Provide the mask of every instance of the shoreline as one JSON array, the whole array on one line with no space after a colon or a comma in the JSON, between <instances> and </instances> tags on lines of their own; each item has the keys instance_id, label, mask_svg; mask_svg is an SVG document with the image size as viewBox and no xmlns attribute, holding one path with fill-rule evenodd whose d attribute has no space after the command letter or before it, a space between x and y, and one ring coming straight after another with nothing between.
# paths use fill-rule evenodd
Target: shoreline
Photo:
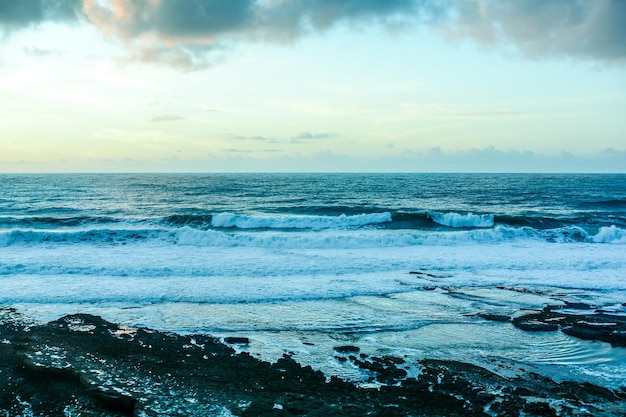
<instances>
[{"instance_id":1,"label":"shoreline","mask_svg":"<svg viewBox=\"0 0 626 417\"><path fill-rule=\"evenodd\" d=\"M408 362L405 358L393 356L372 356L362 353L359 346L337 344L328 359L351 364L371 374L369 384L359 384L328 375L297 362L286 354L275 362L263 361L235 348L249 342L246 338L225 338L220 340L208 335L185 335L114 324L92 315L74 314L43 324L33 324L12 307L0 308L0 382L1 386L0 411L9 415L59 415L138 416L165 415L277 416L450 415L511 415L572 416L576 415L611 416L626 413L626 388L612 390L585 382L562 381L558 383L548 377L529 372L522 377L505 377L478 366L458 361L431 359ZM589 306L569 305L577 313L568 315L566 309L545 309L543 315L527 316L526 322L550 324L572 320L592 322L580 312ZM625 322L610 326L610 331L623 331ZM512 320L493 316L485 320ZM406 371L411 368L420 370L417 375ZM601 325L589 325L597 332ZM555 331L551 328L529 330Z\"/></svg>"}]
</instances>

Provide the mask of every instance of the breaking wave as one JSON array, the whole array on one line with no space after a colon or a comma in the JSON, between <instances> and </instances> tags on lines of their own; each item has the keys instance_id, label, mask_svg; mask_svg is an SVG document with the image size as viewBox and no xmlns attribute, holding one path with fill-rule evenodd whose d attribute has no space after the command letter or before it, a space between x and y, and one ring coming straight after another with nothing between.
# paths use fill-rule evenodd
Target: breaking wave
<instances>
[{"instance_id":1,"label":"breaking wave","mask_svg":"<svg viewBox=\"0 0 626 417\"><path fill-rule=\"evenodd\" d=\"M493 228L451 231L419 231L395 230L382 232L378 230L367 230L325 231L313 233L290 233L270 232L266 233L246 232L228 233L216 230L203 231L186 227L182 228L176 232L176 240L179 245L222 247L259 247L277 249L337 249L403 247L423 245L434 246L483 244L496 243L515 240L531 240L558 243L572 243L576 242L626 244L626 230L615 228L601 228L597 234L591 234L579 227L571 227L549 230L536 230L528 227L516 228L497 226Z\"/></svg>"},{"instance_id":2,"label":"breaking wave","mask_svg":"<svg viewBox=\"0 0 626 417\"><path fill-rule=\"evenodd\" d=\"M477 215L472 213L462 214L452 212L450 213L429 213L429 217L436 223L444 226L456 228L461 228L474 227L485 228L494 226L494 214Z\"/></svg>"},{"instance_id":3,"label":"breaking wave","mask_svg":"<svg viewBox=\"0 0 626 417\"><path fill-rule=\"evenodd\" d=\"M392 221L392 215L388 212L383 213L361 214L348 216L344 214L337 216L319 216L303 215L299 216L287 215L276 216L254 215L241 215L230 213L224 213L214 214L211 220L211 226L217 228L261 229L317 229L350 228L384 223Z\"/></svg>"}]
</instances>

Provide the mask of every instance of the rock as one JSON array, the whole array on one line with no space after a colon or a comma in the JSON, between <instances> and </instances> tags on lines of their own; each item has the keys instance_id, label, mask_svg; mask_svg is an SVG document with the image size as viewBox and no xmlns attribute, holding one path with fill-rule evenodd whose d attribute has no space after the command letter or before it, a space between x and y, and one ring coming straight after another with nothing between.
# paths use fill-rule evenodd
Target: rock
<instances>
[{"instance_id":1,"label":"rock","mask_svg":"<svg viewBox=\"0 0 626 417\"><path fill-rule=\"evenodd\" d=\"M356 346L348 345L343 345L345 346L340 346L334 347L334 350L339 353L355 353L360 351L360 348Z\"/></svg>"},{"instance_id":2,"label":"rock","mask_svg":"<svg viewBox=\"0 0 626 417\"><path fill-rule=\"evenodd\" d=\"M532 331L555 331L560 328L565 334L583 339L604 341L616 346L626 347L626 317L599 312L592 306L582 303L567 303L563 306L547 306L541 312L537 312L515 318L512 321L515 326L523 330ZM574 314L569 314L565 308L579 310Z\"/></svg>"},{"instance_id":3,"label":"rock","mask_svg":"<svg viewBox=\"0 0 626 417\"><path fill-rule=\"evenodd\" d=\"M555 331L560 327L556 324L543 321L536 318L536 315L528 315L513 319L514 326L522 330L529 331Z\"/></svg>"},{"instance_id":4,"label":"rock","mask_svg":"<svg viewBox=\"0 0 626 417\"><path fill-rule=\"evenodd\" d=\"M250 343L249 338L245 337L225 337L224 340L225 343L235 345L239 344L246 345Z\"/></svg>"},{"instance_id":5,"label":"rock","mask_svg":"<svg viewBox=\"0 0 626 417\"><path fill-rule=\"evenodd\" d=\"M505 315L491 314L485 313L481 313L477 315L486 320L490 321L503 322L507 322L512 321L510 317Z\"/></svg>"},{"instance_id":6,"label":"rock","mask_svg":"<svg viewBox=\"0 0 626 417\"><path fill-rule=\"evenodd\" d=\"M626 332L622 330L615 330L615 328L607 327L594 327L586 325L577 324L562 329L563 332L571 336L577 337L581 339L592 340L599 340L607 342L615 346L626 346Z\"/></svg>"},{"instance_id":7,"label":"rock","mask_svg":"<svg viewBox=\"0 0 626 417\"><path fill-rule=\"evenodd\" d=\"M433 416L577 415L582 400L590 415L623 415L626 411L625 395L592 385L569 382L557 383L548 378L530 374L523 378L506 379L483 368L461 362L428 360L410 363L400 357L356 355L359 346L337 346L337 353L356 353L348 357L336 356L339 360L350 361L372 377L378 388L365 388L332 375L328 377L308 366L303 366L287 355L272 363L259 360L244 352L238 353L226 344L206 335L180 335L141 328L127 328L88 315L72 315L41 326L0 321L0 387L0 415L72 415L114 417L138 415L151 416L165 415L304 416ZM408 377L406 367L419 370L417 378Z\"/></svg>"}]
</instances>

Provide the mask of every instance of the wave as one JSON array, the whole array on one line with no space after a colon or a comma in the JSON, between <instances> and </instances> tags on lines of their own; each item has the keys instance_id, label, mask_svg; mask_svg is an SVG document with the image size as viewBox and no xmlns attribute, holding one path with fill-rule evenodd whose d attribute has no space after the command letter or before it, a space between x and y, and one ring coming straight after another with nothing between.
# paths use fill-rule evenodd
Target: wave
<instances>
[{"instance_id":1,"label":"wave","mask_svg":"<svg viewBox=\"0 0 626 417\"><path fill-rule=\"evenodd\" d=\"M0 226L7 227L51 228L86 226L91 225L114 224L126 221L126 219L106 216L95 217L89 216L75 216L65 217L43 216L20 217L0 216Z\"/></svg>"},{"instance_id":2,"label":"wave","mask_svg":"<svg viewBox=\"0 0 626 417\"><path fill-rule=\"evenodd\" d=\"M436 223L444 226L456 228L477 227L483 228L494 226L494 214L477 215L470 213L462 214L451 212L449 213L429 213L428 216Z\"/></svg>"},{"instance_id":3,"label":"wave","mask_svg":"<svg viewBox=\"0 0 626 417\"><path fill-rule=\"evenodd\" d=\"M236 230L229 232L213 229L202 230L186 226L175 229L143 229L125 230L99 229L67 232L61 231L47 231L15 230L7 232L0 232L0 247L19 245L76 244L99 245L122 245L136 243L151 243L161 245L183 245L217 247L254 247L280 249L334 249L404 247L423 245L435 246L496 243L510 241L531 240L558 243L581 242L595 244L626 244L626 230L613 226L599 228L594 234L576 226L545 230L539 230L527 227L514 228L503 226L462 230L456 229L452 231L436 230L339 229L325 229L318 231L287 232L279 230L266 231Z\"/></svg>"},{"instance_id":4,"label":"wave","mask_svg":"<svg viewBox=\"0 0 626 417\"><path fill-rule=\"evenodd\" d=\"M168 216L164 220L165 224L175 226L184 226L205 227L210 226L211 222L213 216L209 214L176 214Z\"/></svg>"},{"instance_id":5,"label":"wave","mask_svg":"<svg viewBox=\"0 0 626 417\"><path fill-rule=\"evenodd\" d=\"M497 226L489 229L477 229L457 231L411 231L399 230L395 231L366 230L326 231L314 233L282 233L278 232L266 233L244 232L231 233L215 230L202 231L185 227L175 233L177 244L182 245L218 247L255 247L277 249L336 249L406 247L422 245L433 246L485 244L521 240L531 240L555 243L603 243L626 244L626 230L612 227L600 229L597 234L591 234L579 227L571 227L549 230L538 230L526 227L516 228Z\"/></svg>"},{"instance_id":6,"label":"wave","mask_svg":"<svg viewBox=\"0 0 626 417\"><path fill-rule=\"evenodd\" d=\"M348 216L344 214L337 216L285 215L279 216L249 215L239 215L232 213L221 213L212 215L211 226L215 228L261 229L330 229L351 228L390 222L392 221L392 215L388 212L383 213L361 214Z\"/></svg>"},{"instance_id":7,"label":"wave","mask_svg":"<svg viewBox=\"0 0 626 417\"><path fill-rule=\"evenodd\" d=\"M626 230L618 228L613 225L609 227L601 227L596 235L591 236L591 240L596 243L619 243L623 244L626 243Z\"/></svg>"},{"instance_id":8,"label":"wave","mask_svg":"<svg viewBox=\"0 0 626 417\"><path fill-rule=\"evenodd\" d=\"M606 216L586 214L580 214L569 216L548 215L547 213L533 214L480 214L468 213L423 211L425 212L393 212L393 222L383 226L387 228L400 229L415 229L468 228L490 228L496 226L519 227L528 227L539 230L559 229L565 227L581 227L586 229L613 226L626 228L626 218L617 216Z\"/></svg>"},{"instance_id":9,"label":"wave","mask_svg":"<svg viewBox=\"0 0 626 417\"><path fill-rule=\"evenodd\" d=\"M261 213L246 215L227 212L212 214L206 211L195 209L180 213L173 213L162 217L102 216L0 216L0 230L44 230L99 229L105 227L116 229L129 228L155 228L174 229L187 226L203 230L212 228L253 229L309 229L314 230L371 227L386 229L429 230L453 229L491 228L497 225L512 227L530 227L535 229L544 230L573 226L590 229L613 226L626 229L626 217L617 214L573 213L569 215L553 214L543 212L515 214L401 210L381 207L367 209L342 207L340 211L335 207L322 210L318 207L289 210L289 212Z\"/></svg>"},{"instance_id":10,"label":"wave","mask_svg":"<svg viewBox=\"0 0 626 417\"><path fill-rule=\"evenodd\" d=\"M95 244L93 243L114 244L126 244L133 241L137 241L164 238L163 234L159 230L151 229L92 229L88 230L68 231L15 230L0 232L0 247L21 244L70 243L68 244L82 243Z\"/></svg>"}]
</instances>

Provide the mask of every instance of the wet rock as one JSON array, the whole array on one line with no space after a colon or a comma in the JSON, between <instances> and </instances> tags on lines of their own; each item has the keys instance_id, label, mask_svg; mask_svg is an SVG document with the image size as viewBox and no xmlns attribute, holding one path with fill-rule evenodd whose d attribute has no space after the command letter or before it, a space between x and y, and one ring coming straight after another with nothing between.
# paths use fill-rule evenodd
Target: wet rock
<instances>
[{"instance_id":1,"label":"wet rock","mask_svg":"<svg viewBox=\"0 0 626 417\"><path fill-rule=\"evenodd\" d=\"M250 343L250 342L249 338L245 337L225 337L224 340L225 343L233 345L241 344L242 345L246 345Z\"/></svg>"},{"instance_id":2,"label":"wet rock","mask_svg":"<svg viewBox=\"0 0 626 417\"><path fill-rule=\"evenodd\" d=\"M286 354L274 363L259 360L246 353L237 353L229 346L207 335L182 335L121 326L88 315L72 315L38 327L0 321L0 377L0 415L12 415L157 416L219 415L252 416L416 416L554 415L577 416L582 402L591 415L622 415L626 412L625 395L589 384L557 383L545 377L529 374L524 378L506 379L480 367L459 362L430 360L409 363L403 358L389 356L345 355L336 357L352 363L372 376L370 381L378 384L377 388L365 388L332 375L328 377L308 366L303 366ZM419 378L408 377L406 367L418 369ZM344 353L355 353L361 350L356 346L347 346Z\"/></svg>"},{"instance_id":3,"label":"wet rock","mask_svg":"<svg viewBox=\"0 0 626 417\"><path fill-rule=\"evenodd\" d=\"M530 315L526 316L520 317L513 319L514 326L522 330L529 331L555 331L559 328L558 324L547 322L539 319L537 315Z\"/></svg>"},{"instance_id":4,"label":"wet rock","mask_svg":"<svg viewBox=\"0 0 626 417\"><path fill-rule=\"evenodd\" d=\"M572 326L566 327L562 329L563 332L571 336L577 337L581 339L592 340L599 340L604 341L616 346L626 346L626 331L622 330L615 330L615 327L601 325L597 326L590 325L586 323L577 323Z\"/></svg>"},{"instance_id":5,"label":"wet rock","mask_svg":"<svg viewBox=\"0 0 626 417\"><path fill-rule=\"evenodd\" d=\"M563 306L547 306L542 311L514 318L512 321L515 326L523 330L532 331L555 331L559 329L571 336L583 339L604 341L616 346L626 347L626 317L604 313L596 310L594 306L583 303L567 303ZM570 314L567 309L577 311Z\"/></svg>"},{"instance_id":6,"label":"wet rock","mask_svg":"<svg viewBox=\"0 0 626 417\"><path fill-rule=\"evenodd\" d=\"M511 317L510 317L506 315L492 314L485 313L481 313L477 315L486 320L490 321L503 322L507 322L511 321Z\"/></svg>"},{"instance_id":7,"label":"wet rock","mask_svg":"<svg viewBox=\"0 0 626 417\"><path fill-rule=\"evenodd\" d=\"M360 351L360 348L356 346L349 345L346 345L342 346L338 346L334 347L334 350L339 353L355 353Z\"/></svg>"},{"instance_id":8,"label":"wet rock","mask_svg":"<svg viewBox=\"0 0 626 417\"><path fill-rule=\"evenodd\" d=\"M113 391L106 391L98 389L92 389L86 391L102 403L105 408L110 410L117 411L123 414L133 415L137 402L136 398Z\"/></svg>"}]
</instances>

